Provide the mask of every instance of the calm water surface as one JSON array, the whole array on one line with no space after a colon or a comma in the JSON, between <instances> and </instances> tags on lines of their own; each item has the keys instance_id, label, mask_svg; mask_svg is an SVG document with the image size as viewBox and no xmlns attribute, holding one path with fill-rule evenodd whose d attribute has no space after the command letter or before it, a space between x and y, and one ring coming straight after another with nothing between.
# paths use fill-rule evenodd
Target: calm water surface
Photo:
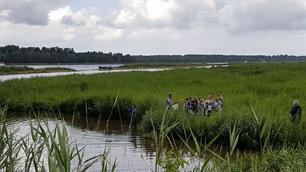
<instances>
[{"instance_id":1,"label":"calm water surface","mask_svg":"<svg viewBox=\"0 0 306 172\"><path fill-rule=\"evenodd\" d=\"M85 156L88 158L103 153L105 149L110 151L109 158L118 162L118 165L115 171L151 171L154 169L155 157L154 141L145 138L129 131L129 121L113 120L109 121L108 129L105 128L106 120L101 119L98 125L98 118L89 118L87 122L85 117L75 116L73 120L72 115L65 115L65 120L58 120L52 117L44 117L48 122L51 129L55 127L56 123L62 123L66 126L69 136L81 147L86 146L85 151ZM24 136L30 132L30 123L31 121L35 123L34 119L28 116L22 115L14 115L10 120L10 127L17 130L18 137ZM100 163L98 162L88 171L100 171Z\"/></svg>"},{"instance_id":2,"label":"calm water surface","mask_svg":"<svg viewBox=\"0 0 306 172\"><path fill-rule=\"evenodd\" d=\"M170 70L170 68L148 68L146 69L123 69L105 70L86 70L82 71L64 72L58 72L42 73L24 74L20 74L4 75L0 75L0 81L4 81L16 79L26 79L40 77L48 77L57 76L76 75L86 75L102 73L108 73L127 72L131 72L135 71L140 72L154 72L161 71Z\"/></svg>"},{"instance_id":3,"label":"calm water surface","mask_svg":"<svg viewBox=\"0 0 306 172\"><path fill-rule=\"evenodd\" d=\"M78 144L79 148L85 146L85 159L101 154L105 151L109 151L108 159L113 163L116 159L117 164L116 171L131 171L135 172L154 171L156 156L156 150L155 141L144 137L134 132L130 131L129 121L123 120L110 120L107 128L105 119L100 120L95 117L88 118L87 121L85 117L78 115L72 116L74 115L65 114L63 119L59 116L55 117L50 115L46 115L41 118L48 122L48 125L52 131L57 124L64 124L71 140ZM9 123L10 129L17 131L17 137L23 137L30 133L30 122L35 126L36 120L28 115L12 114L9 117ZM184 167L183 171L191 171L200 164L202 164L202 161L191 156L187 150L185 153L184 159L188 161L188 165ZM101 171L101 163L99 161L90 168L89 171L96 172ZM160 168L159 166L159 171L164 171Z\"/></svg>"},{"instance_id":4,"label":"calm water surface","mask_svg":"<svg viewBox=\"0 0 306 172\"><path fill-rule=\"evenodd\" d=\"M121 64L53 64L51 65L13 65L16 66L25 66L30 67L36 69L56 68L67 68L72 69L78 71L99 70L99 66L106 67L119 67L123 65Z\"/></svg>"},{"instance_id":5,"label":"calm water surface","mask_svg":"<svg viewBox=\"0 0 306 172\"><path fill-rule=\"evenodd\" d=\"M42 73L22 74L20 74L0 75L0 81L4 81L16 79L26 79L38 77L48 77L57 76L74 75L78 75L76 74L83 75L87 75L101 73L105 73L126 72L131 72L135 71L142 72L155 72L169 70L176 69L174 68L151 68L123 69L103 70L98 70L99 66L108 67L118 67L122 65L120 64L110 64L112 65L106 64L98 64L96 65L30 65L27 67L32 67L36 69L40 69L54 67L70 68L75 70L77 71L67 72L58 72ZM205 66L199 66L194 68L208 68L206 69L216 66L222 67L226 67L229 65L209 65ZM182 69L188 69L192 67L190 67L182 67Z\"/></svg>"}]
</instances>

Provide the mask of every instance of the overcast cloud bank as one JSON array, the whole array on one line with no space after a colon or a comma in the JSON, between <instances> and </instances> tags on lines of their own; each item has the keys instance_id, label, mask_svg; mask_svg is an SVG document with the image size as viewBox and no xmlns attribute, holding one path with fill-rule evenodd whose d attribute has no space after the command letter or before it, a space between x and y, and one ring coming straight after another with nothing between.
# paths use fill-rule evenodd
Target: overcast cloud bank
<instances>
[{"instance_id":1,"label":"overcast cloud bank","mask_svg":"<svg viewBox=\"0 0 306 172\"><path fill-rule=\"evenodd\" d=\"M306 54L306 2L302 0L196 0L130 0L112 1L106 0L100 1L90 0L85 2L80 0L0 0L0 37L1 45L10 44L16 44L24 46L58 46L73 47L80 51L89 50L116 51L137 54L175 54L198 53L249 54Z\"/></svg>"}]
</instances>

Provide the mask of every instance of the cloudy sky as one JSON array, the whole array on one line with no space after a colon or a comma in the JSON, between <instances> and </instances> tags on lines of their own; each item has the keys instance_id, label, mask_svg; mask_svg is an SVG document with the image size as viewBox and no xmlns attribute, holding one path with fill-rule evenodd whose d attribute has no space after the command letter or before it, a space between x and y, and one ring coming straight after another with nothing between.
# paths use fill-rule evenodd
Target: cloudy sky
<instances>
[{"instance_id":1,"label":"cloudy sky","mask_svg":"<svg viewBox=\"0 0 306 172\"><path fill-rule=\"evenodd\" d=\"M51 46L70 47L78 51L91 51L95 50L107 52L118 52L134 54L187 54L191 53L202 54L283 54L306 55L306 0L0 0L0 46L11 44L22 46Z\"/></svg>"}]
</instances>

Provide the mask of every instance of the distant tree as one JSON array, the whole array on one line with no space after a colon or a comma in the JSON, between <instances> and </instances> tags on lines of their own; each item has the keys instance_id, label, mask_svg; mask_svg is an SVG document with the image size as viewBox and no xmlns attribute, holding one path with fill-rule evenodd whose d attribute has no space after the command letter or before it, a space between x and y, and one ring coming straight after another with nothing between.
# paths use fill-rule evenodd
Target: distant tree
<instances>
[{"instance_id":1,"label":"distant tree","mask_svg":"<svg viewBox=\"0 0 306 172\"><path fill-rule=\"evenodd\" d=\"M4 61L6 63L131 63L154 62L180 62L185 63L202 62L242 62L246 61L251 62L274 61L306 61L306 56L293 56L285 54L286 55L274 55L270 56L260 55L208 55L197 54L177 55L152 55L146 56L140 55L136 56L127 54L126 56L121 53L104 53L100 51L86 52L81 52L77 53L71 48L67 48L53 47L49 48L45 47L40 48L38 47L29 47L25 48L14 45L8 45L0 48L0 61Z\"/></svg>"}]
</instances>

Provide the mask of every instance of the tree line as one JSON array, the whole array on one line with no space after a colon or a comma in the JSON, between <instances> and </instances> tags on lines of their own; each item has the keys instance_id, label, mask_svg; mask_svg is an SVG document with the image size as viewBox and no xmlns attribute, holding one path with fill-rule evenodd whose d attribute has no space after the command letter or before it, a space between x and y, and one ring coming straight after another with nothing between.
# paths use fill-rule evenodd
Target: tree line
<instances>
[{"instance_id":1,"label":"tree line","mask_svg":"<svg viewBox=\"0 0 306 172\"><path fill-rule=\"evenodd\" d=\"M21 47L14 45L8 45L0 48L0 61L6 63L132 63L133 59L128 55L124 55L121 53L114 53L108 52L110 53L99 52L93 51L95 52L75 52L73 48L69 48L51 47L50 48L44 47L41 48L37 47Z\"/></svg>"},{"instance_id":2,"label":"tree line","mask_svg":"<svg viewBox=\"0 0 306 172\"><path fill-rule=\"evenodd\" d=\"M0 62L9 63L156 63L161 62L170 63L175 62L188 63L196 63L203 62L201 63L214 62L248 62L283 61L306 61L306 56L280 55L213 55L192 54L182 55L150 55L146 56L142 55L133 55L118 53L113 53L111 52L107 53L98 51L86 52L75 52L73 48L48 47L21 47L14 45L9 45L0 47Z\"/></svg>"}]
</instances>

